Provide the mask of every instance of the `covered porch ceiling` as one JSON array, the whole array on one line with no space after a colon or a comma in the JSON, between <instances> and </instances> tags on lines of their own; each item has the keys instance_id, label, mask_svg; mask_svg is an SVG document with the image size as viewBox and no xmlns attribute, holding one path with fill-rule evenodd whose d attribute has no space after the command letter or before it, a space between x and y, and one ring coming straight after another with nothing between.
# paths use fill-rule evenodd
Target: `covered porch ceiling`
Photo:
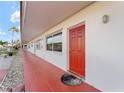
<instances>
[{"instance_id":1,"label":"covered porch ceiling","mask_svg":"<svg viewBox=\"0 0 124 93\"><path fill-rule=\"evenodd\" d=\"M21 16L22 16L21 19L21 37L22 43L25 43L33 39L38 36L45 31L46 31L56 25L61 22L65 19L71 16L77 12L84 8L90 4L94 2L92 1L22 1L21 6L22 11Z\"/></svg>"}]
</instances>

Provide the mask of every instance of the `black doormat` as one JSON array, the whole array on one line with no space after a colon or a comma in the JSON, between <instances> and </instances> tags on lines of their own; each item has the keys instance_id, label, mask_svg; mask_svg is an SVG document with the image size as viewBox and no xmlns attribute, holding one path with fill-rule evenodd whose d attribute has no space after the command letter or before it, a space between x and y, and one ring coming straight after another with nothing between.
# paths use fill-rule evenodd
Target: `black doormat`
<instances>
[{"instance_id":1,"label":"black doormat","mask_svg":"<svg viewBox=\"0 0 124 93\"><path fill-rule=\"evenodd\" d=\"M72 86L80 85L82 82L82 80L72 75L65 73L67 74L63 74L61 78L61 82L65 84L65 85Z\"/></svg>"}]
</instances>

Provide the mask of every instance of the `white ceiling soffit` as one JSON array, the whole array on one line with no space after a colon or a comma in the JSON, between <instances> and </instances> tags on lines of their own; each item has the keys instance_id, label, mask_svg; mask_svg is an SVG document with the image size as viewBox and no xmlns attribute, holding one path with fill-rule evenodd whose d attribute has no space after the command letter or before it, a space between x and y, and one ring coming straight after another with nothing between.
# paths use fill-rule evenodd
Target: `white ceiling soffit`
<instances>
[{"instance_id":1,"label":"white ceiling soffit","mask_svg":"<svg viewBox=\"0 0 124 93\"><path fill-rule=\"evenodd\" d=\"M26 4L23 0L22 5L22 32L21 36L22 38L22 42L27 42L31 40L43 32L51 28L56 25L60 22L72 15L93 2L89 1L27 1Z\"/></svg>"}]
</instances>

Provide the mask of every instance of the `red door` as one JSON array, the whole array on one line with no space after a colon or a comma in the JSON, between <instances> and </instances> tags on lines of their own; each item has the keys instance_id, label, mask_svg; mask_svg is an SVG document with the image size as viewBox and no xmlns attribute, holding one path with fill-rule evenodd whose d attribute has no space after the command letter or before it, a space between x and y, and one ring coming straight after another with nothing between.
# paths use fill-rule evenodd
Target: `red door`
<instances>
[{"instance_id":1,"label":"red door","mask_svg":"<svg viewBox=\"0 0 124 93\"><path fill-rule=\"evenodd\" d=\"M74 72L75 73L84 77L85 77L85 25L81 25L81 26L76 27L72 29L70 29L69 33L69 37L70 41L69 39L70 45L69 43L70 49L70 54L69 52L70 56L69 54L70 58L69 57L70 61L69 65L71 65L69 67L70 71Z\"/></svg>"}]
</instances>

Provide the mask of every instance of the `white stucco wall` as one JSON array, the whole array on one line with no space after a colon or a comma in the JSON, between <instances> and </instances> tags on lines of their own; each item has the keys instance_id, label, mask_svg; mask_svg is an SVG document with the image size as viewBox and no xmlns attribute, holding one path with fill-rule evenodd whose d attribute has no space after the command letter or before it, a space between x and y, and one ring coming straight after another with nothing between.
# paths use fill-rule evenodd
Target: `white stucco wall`
<instances>
[{"instance_id":1,"label":"white stucco wall","mask_svg":"<svg viewBox=\"0 0 124 93\"><path fill-rule=\"evenodd\" d=\"M86 32L86 39L85 37L86 43L86 82L101 90L102 91L124 91L124 64L124 15L124 2L96 2L73 16L69 18L63 22L52 28L48 31L43 34L39 37L37 38L43 38L44 40L44 45L43 50L39 51L40 50L36 51L36 54L41 57L48 61L64 70L68 70L68 32L67 28L68 28L81 22L85 21L86 29L85 34ZM45 36L51 33L60 29L61 28L63 28L62 33L63 31L63 49L62 53L53 52L47 51L46 50ZM105 24L102 23L102 16L105 14L109 15L110 19L109 18L109 23Z\"/></svg>"}]
</instances>

